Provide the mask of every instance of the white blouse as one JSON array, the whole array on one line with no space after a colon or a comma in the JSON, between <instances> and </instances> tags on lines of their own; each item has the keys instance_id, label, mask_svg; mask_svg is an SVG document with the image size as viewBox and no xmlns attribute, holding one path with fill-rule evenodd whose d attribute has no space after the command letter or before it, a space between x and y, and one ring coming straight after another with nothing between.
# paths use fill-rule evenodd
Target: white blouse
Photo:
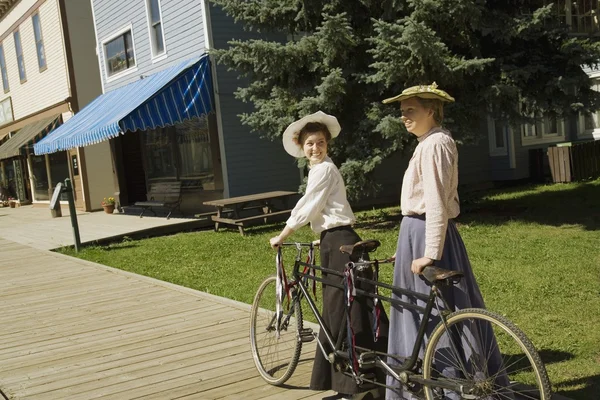
<instances>
[{"instance_id":1,"label":"white blouse","mask_svg":"<svg viewBox=\"0 0 600 400\"><path fill-rule=\"evenodd\" d=\"M425 215L426 219L425 257L437 260L441 259L443 251L447 227L448 219L456 218L460 213L459 200L457 189L458 183L458 151L450 132L442 128L436 127L417 139L420 141L414 152L404 176L401 194L401 210L403 215Z\"/></svg>"},{"instance_id":2,"label":"white blouse","mask_svg":"<svg viewBox=\"0 0 600 400\"><path fill-rule=\"evenodd\" d=\"M325 230L340 226L351 225L355 222L355 218L347 199L345 186L341 175L338 169L328 156L322 162L311 167L308 176L306 191L303 197L298 201L286 223L291 229L296 230L309 223L314 233L320 233Z\"/></svg>"}]
</instances>

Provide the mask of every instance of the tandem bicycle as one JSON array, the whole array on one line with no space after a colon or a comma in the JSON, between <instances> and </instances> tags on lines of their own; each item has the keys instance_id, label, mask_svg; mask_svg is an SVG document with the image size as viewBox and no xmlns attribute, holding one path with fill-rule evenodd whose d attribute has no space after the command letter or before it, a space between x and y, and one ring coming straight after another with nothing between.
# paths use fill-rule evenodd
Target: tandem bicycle
<instances>
[{"instance_id":1,"label":"tandem bicycle","mask_svg":"<svg viewBox=\"0 0 600 400\"><path fill-rule=\"evenodd\" d=\"M472 308L457 310L451 309L443 295L444 288L450 288L461 281L462 273L431 266L423 269L423 276L431 287L428 294L414 292L382 282L378 279L379 265L393 263L392 259L368 260L367 254L376 250L381 242L374 240L367 240L339 248L351 258L343 273L316 265L314 255L315 247L314 243L284 243L277 251L277 274L264 280L256 293L251 310L250 335L253 358L260 376L271 385L281 385L291 377L298 363L303 344L316 339L319 351L340 371L356 380L357 384L407 390L416 396L427 400L452 399L530 399L551 400L550 382L544 365L533 344L517 326L505 317L487 309ZM340 329L339 336L334 338L322 318L310 289L312 282L322 282L316 271L339 276L340 282L336 287L346 292L348 298L355 296L367 296L374 300L374 304L386 302L392 306L413 310L423 315L411 356L405 357L354 346L346 333L347 327ZM282 259L282 247L294 247L297 253L291 276L285 274ZM320 330L324 330L326 342L321 344L316 331L304 325L303 315L306 305L314 315ZM373 372L377 369L383 370L386 375L393 377L393 386L377 380ZM384 288L396 294L395 298L380 294L377 288ZM366 269L371 269L373 280L361 276ZM424 307L405 299L409 297L422 300ZM302 261L304 249L308 252L307 262Z\"/></svg>"}]
</instances>

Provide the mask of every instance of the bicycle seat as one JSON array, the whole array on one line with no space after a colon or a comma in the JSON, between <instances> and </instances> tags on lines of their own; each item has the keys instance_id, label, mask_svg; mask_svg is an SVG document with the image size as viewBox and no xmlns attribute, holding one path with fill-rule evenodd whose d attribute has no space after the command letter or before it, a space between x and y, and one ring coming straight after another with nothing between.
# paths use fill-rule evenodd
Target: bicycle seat
<instances>
[{"instance_id":1,"label":"bicycle seat","mask_svg":"<svg viewBox=\"0 0 600 400\"><path fill-rule=\"evenodd\" d=\"M363 254L373 252L379 247L381 243L377 240L366 240L364 241L360 241L354 244L350 245L344 245L340 246L340 250L342 253L350 255L351 260L355 261L359 259Z\"/></svg>"},{"instance_id":2,"label":"bicycle seat","mask_svg":"<svg viewBox=\"0 0 600 400\"><path fill-rule=\"evenodd\" d=\"M440 282L448 284L457 284L464 275L462 272L445 269L433 266L428 266L423 269L422 274L429 282L434 283L438 283Z\"/></svg>"}]
</instances>

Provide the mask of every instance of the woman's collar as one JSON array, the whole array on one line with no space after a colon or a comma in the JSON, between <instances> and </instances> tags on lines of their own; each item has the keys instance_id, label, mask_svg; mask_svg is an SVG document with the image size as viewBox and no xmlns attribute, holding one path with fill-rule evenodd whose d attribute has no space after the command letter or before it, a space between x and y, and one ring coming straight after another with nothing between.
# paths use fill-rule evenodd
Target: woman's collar
<instances>
[{"instance_id":1,"label":"woman's collar","mask_svg":"<svg viewBox=\"0 0 600 400\"><path fill-rule=\"evenodd\" d=\"M440 126L433 126L429 131L422 135L417 138L418 141L421 142L431 135L432 134L438 132L448 132Z\"/></svg>"},{"instance_id":2,"label":"woman's collar","mask_svg":"<svg viewBox=\"0 0 600 400\"><path fill-rule=\"evenodd\" d=\"M309 162L308 168L310 169L318 165L322 164L326 162L332 162L331 158L327 155L322 161L316 164L310 164Z\"/></svg>"}]
</instances>

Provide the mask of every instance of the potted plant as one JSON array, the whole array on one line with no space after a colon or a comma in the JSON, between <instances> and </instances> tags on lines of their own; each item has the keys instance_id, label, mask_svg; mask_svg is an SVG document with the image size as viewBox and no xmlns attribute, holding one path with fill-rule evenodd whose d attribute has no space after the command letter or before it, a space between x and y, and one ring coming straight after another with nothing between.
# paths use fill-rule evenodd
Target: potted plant
<instances>
[{"instance_id":1,"label":"potted plant","mask_svg":"<svg viewBox=\"0 0 600 400\"><path fill-rule=\"evenodd\" d=\"M113 197L107 197L102 200L101 204L104 209L105 213L111 214L114 212L115 206L115 198Z\"/></svg>"}]
</instances>

